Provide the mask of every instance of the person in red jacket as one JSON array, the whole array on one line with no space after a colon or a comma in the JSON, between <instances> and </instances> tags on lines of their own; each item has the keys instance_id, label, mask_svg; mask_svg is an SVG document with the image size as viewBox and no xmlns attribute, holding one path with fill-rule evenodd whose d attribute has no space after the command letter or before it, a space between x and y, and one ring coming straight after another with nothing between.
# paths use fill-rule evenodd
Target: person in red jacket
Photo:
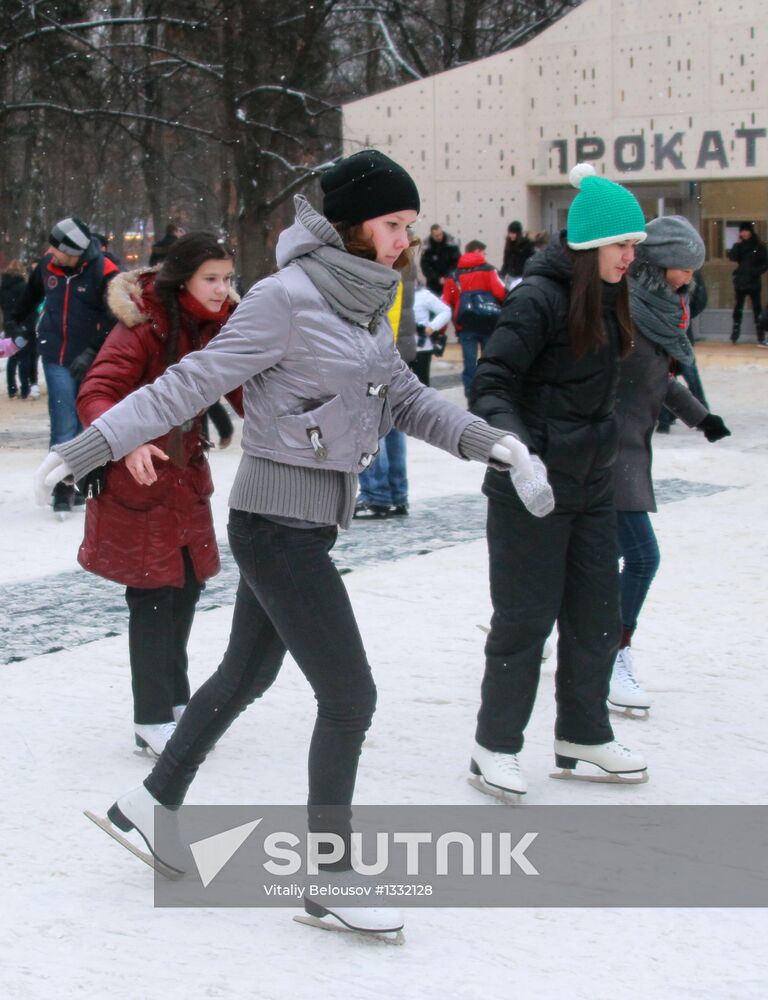
<instances>
[{"instance_id":1,"label":"person in red jacket","mask_svg":"<svg viewBox=\"0 0 768 1000\"><path fill-rule=\"evenodd\" d=\"M208 446L201 414L152 443L169 455L169 462L156 464L157 482L142 486L134 475L151 454L144 444L118 462L110 463L83 488L92 495L86 504L85 535L77 559L85 569L126 586L126 600L129 611L129 648L137 745L160 755L190 697L186 649L197 602L205 580L216 574L220 567L209 499L214 489L206 453ZM137 270L116 276L109 289L109 306L118 320L80 387L77 403L78 416L85 427L135 389L155 381L167 368L191 352L202 348L217 334L235 308L238 298L231 286L233 274L232 252L213 233L197 232L178 239L161 267ZM242 416L241 390L228 397Z\"/></svg>"},{"instance_id":2,"label":"person in red jacket","mask_svg":"<svg viewBox=\"0 0 768 1000\"><path fill-rule=\"evenodd\" d=\"M478 347L481 355L493 329L506 293L506 288L494 267L487 262L484 252L487 246L479 240L472 240L465 246L465 252L459 259L457 269L446 279L443 289L442 299L451 307L454 325L462 348L464 394L469 399L470 388L477 365Z\"/></svg>"}]
</instances>

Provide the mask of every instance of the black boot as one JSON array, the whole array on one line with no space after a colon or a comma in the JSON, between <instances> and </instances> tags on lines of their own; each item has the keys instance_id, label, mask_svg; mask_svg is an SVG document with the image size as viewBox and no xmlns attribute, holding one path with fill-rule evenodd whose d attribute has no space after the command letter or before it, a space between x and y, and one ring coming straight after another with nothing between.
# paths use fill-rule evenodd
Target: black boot
<instances>
[{"instance_id":1,"label":"black boot","mask_svg":"<svg viewBox=\"0 0 768 1000\"><path fill-rule=\"evenodd\" d=\"M52 498L53 511L56 513L67 513L72 510L74 497L74 486L59 481L54 488Z\"/></svg>"},{"instance_id":2,"label":"black boot","mask_svg":"<svg viewBox=\"0 0 768 1000\"><path fill-rule=\"evenodd\" d=\"M363 501L358 501L355 508L353 516L356 519L384 519L388 517L390 513L390 507L381 505L374 504Z\"/></svg>"}]
</instances>

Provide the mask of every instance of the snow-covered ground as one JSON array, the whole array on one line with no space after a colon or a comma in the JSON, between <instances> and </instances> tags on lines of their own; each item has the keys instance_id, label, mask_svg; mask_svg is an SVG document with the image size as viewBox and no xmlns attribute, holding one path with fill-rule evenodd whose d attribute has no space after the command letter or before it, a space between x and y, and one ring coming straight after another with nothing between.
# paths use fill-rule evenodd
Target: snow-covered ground
<instances>
[{"instance_id":1,"label":"snow-covered ground","mask_svg":"<svg viewBox=\"0 0 768 1000\"><path fill-rule=\"evenodd\" d=\"M416 909L406 913L407 946L398 949L295 925L288 909L154 909L152 873L85 820L82 809L101 811L146 774L147 762L133 754L126 638L122 635L0 667L3 794L0 909L0 995L31 1000L175 998L403 998L425 1000L528 996L538 998L755 998L765 996L767 911L727 909ZM735 367L706 367L705 381L712 408L726 418L734 437L714 445L678 426L668 438L656 438L655 477L727 487L719 492L666 503L654 519L664 559L635 642L636 662L655 703L650 720L615 720L617 738L647 753L651 780L643 786L625 787L552 781L552 665L546 666L523 757L533 803L762 804L766 798L768 672L765 663L768 364L757 362ZM358 801L368 803L489 803L465 782L483 661L483 636L475 625L489 620L485 543L480 540L355 570L346 577L379 687L379 708L359 769ZM197 777L189 800L198 803L302 802L305 795L307 742L313 719L313 696L289 660L272 690L235 724ZM30 502L30 476L44 453L45 406L40 402L3 404L0 491L3 537L0 588L76 570L75 556L83 522L74 517L62 525ZM414 441L408 443L412 506L441 508L444 497L478 492L483 471ZM217 664L228 637L230 606L198 614L190 645L192 682L200 683ZM213 455L218 534L225 538L226 498L239 456L236 447ZM15 605L2 607L6 617L28 616L17 587ZM377 524L352 529L376 532Z\"/></svg>"}]
</instances>

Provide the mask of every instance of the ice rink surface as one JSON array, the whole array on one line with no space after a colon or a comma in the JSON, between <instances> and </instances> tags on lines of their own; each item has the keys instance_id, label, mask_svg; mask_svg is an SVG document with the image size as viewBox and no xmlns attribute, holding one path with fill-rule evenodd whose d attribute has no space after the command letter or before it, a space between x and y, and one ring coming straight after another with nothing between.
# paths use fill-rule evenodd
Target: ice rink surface
<instances>
[{"instance_id":1,"label":"ice rink surface","mask_svg":"<svg viewBox=\"0 0 768 1000\"><path fill-rule=\"evenodd\" d=\"M407 944L401 949L293 924L290 909L154 909L152 873L84 819L83 808L103 813L116 796L142 781L148 762L134 755L125 617L120 590L89 578L78 619L99 630L110 605L118 635L96 639L88 628L69 634L66 649L23 657L0 667L4 806L1 830L0 994L15 1000L238 998L293 1000L329 996L359 1000L515 997L621 1000L654 996L745 1000L765 996L767 911L728 909L416 909L405 912ZM649 720L614 719L617 738L648 757L650 781L627 787L552 781L553 659L546 663L522 758L533 804L760 804L766 802L766 578L768 494L768 364L744 352L744 364L707 364L702 373L712 410L724 417L734 436L715 445L678 424L668 437L655 436L654 478L671 490L654 519L663 558L633 645L638 673L654 701ZM482 502L477 500L484 470L409 440L413 540L401 545L389 523L354 524L338 550L379 690L378 711L361 760L357 798L360 803L489 803L465 781L484 659L481 625L490 618ZM2 402L0 501L3 535L0 586L6 630L40 634L86 578L75 563L83 517L59 523L31 502L31 474L45 453L45 403ZM197 776L188 801L198 803L300 803L306 796L306 752L314 714L313 694L289 659L271 691L236 722ZM190 644L193 687L216 668L227 641L234 584L218 588L212 608L198 612ZM226 499L240 454L235 447L212 454L217 534L225 539Z\"/></svg>"}]
</instances>

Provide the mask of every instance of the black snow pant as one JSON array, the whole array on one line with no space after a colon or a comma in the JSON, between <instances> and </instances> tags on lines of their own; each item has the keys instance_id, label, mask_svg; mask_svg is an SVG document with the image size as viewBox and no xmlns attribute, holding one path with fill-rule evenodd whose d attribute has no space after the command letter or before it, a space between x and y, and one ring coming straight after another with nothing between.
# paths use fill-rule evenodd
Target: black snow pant
<instances>
[{"instance_id":1,"label":"black snow pant","mask_svg":"<svg viewBox=\"0 0 768 1000\"><path fill-rule=\"evenodd\" d=\"M125 597L129 610L129 650L134 706L134 723L140 725L160 724L173 720L173 706L186 705L190 697L187 646L198 599L203 588L196 579L189 551L183 548L185 579L182 587L139 588L127 587Z\"/></svg>"},{"instance_id":2,"label":"black snow pant","mask_svg":"<svg viewBox=\"0 0 768 1000\"><path fill-rule=\"evenodd\" d=\"M376 689L347 592L329 553L337 537L336 527L296 528L277 523L257 515L232 509L229 522L229 543L241 573L228 648L216 672L195 692L175 732L144 784L153 796L167 807L181 804L191 782L210 749L248 705L266 692L277 676L286 653L290 652L312 687L317 701L317 716L309 750L310 829L350 834L351 805L361 748L375 709Z\"/></svg>"},{"instance_id":3,"label":"black snow pant","mask_svg":"<svg viewBox=\"0 0 768 1000\"><path fill-rule=\"evenodd\" d=\"M480 745L495 752L518 753L523 745L523 734L535 704L543 646L556 621L559 634L556 675L556 738L593 746L613 739L606 703L611 672L621 634L616 520L610 483L590 491L590 504L584 509L569 509L558 502L555 511L543 519L532 517L515 498L508 501L489 499L487 529L493 614L485 649L486 659L476 737Z\"/></svg>"},{"instance_id":4,"label":"black snow pant","mask_svg":"<svg viewBox=\"0 0 768 1000\"><path fill-rule=\"evenodd\" d=\"M761 330L760 324L761 302L761 288L759 284L749 289L735 289L735 301L733 313L733 325L731 339L734 343L740 336L743 311L746 298L750 298L754 317L756 332L758 343L764 339L764 334Z\"/></svg>"}]
</instances>

